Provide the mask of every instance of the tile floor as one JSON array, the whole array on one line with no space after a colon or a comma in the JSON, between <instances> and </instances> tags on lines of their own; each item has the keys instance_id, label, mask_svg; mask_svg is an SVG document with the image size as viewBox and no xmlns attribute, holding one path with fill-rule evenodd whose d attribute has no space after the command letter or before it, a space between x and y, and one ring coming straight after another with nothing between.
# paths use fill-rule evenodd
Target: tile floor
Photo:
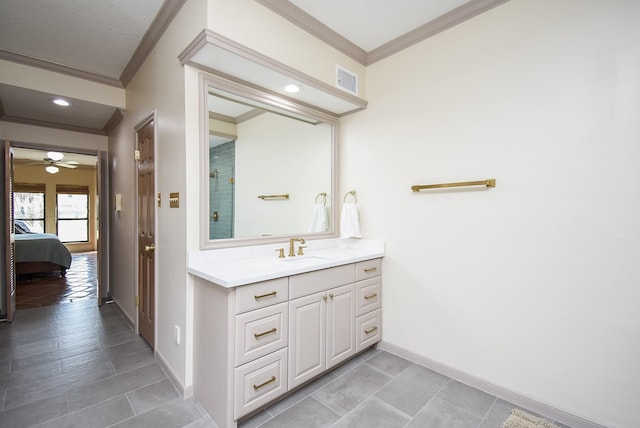
<instances>
[{"instance_id":1,"label":"tile floor","mask_svg":"<svg viewBox=\"0 0 640 428\"><path fill-rule=\"evenodd\" d=\"M217 427L194 400L183 400L171 384L146 343L132 331L112 304L98 308L93 301L88 300L18 311L14 324L0 323L0 427L168 427L213 428ZM370 350L240 424L241 428L267 428L354 427L373 428L414 427L455 428L499 428L515 406L384 351Z\"/></svg>"},{"instance_id":2,"label":"tile floor","mask_svg":"<svg viewBox=\"0 0 640 428\"><path fill-rule=\"evenodd\" d=\"M76 253L72 254L72 262L64 277L55 272L39 274L18 275L17 280L16 305L18 310L78 301L97 298L97 252Z\"/></svg>"}]
</instances>

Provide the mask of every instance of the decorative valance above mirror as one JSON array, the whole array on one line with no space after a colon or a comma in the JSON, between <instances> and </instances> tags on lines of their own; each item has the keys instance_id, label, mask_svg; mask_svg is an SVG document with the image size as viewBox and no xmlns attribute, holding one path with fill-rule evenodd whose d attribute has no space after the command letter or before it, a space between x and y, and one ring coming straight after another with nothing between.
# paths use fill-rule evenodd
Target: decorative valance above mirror
<instances>
[{"instance_id":1,"label":"decorative valance above mirror","mask_svg":"<svg viewBox=\"0 0 640 428\"><path fill-rule=\"evenodd\" d=\"M180 56L181 63L194 66L206 72L200 75L201 137L201 217L200 224L202 249L285 241L293 235L307 239L337 237L337 117L367 107L365 101L287 67L234 42L206 30ZM296 95L284 95L279 92L289 82L305 88Z\"/></svg>"}]
</instances>

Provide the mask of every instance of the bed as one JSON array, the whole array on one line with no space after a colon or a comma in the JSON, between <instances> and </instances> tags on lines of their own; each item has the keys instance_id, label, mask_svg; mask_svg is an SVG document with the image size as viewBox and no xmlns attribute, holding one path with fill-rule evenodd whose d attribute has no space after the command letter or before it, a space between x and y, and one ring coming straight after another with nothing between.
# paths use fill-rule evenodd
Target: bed
<instances>
[{"instance_id":1,"label":"bed","mask_svg":"<svg viewBox=\"0 0 640 428\"><path fill-rule=\"evenodd\" d=\"M69 251L62 243L56 235L52 234L44 234L19 231L16 223L15 248L16 274L20 275L25 274L29 274L55 272L59 272L62 277L71 266L72 257Z\"/></svg>"}]
</instances>

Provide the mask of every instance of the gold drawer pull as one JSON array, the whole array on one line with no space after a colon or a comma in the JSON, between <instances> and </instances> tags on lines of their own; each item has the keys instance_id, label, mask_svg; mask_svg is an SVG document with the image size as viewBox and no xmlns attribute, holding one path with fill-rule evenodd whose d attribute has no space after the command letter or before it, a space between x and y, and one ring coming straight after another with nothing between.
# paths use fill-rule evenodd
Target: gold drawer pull
<instances>
[{"instance_id":1,"label":"gold drawer pull","mask_svg":"<svg viewBox=\"0 0 640 428\"><path fill-rule=\"evenodd\" d=\"M261 388L267 385L276 381L276 377L274 376L273 376L268 380L266 381L261 384L257 385L254 384L253 387L256 391Z\"/></svg>"},{"instance_id":2,"label":"gold drawer pull","mask_svg":"<svg viewBox=\"0 0 640 428\"><path fill-rule=\"evenodd\" d=\"M373 293L373 294L366 296L364 296L364 299L367 300L377 297L377 293Z\"/></svg>"},{"instance_id":3,"label":"gold drawer pull","mask_svg":"<svg viewBox=\"0 0 640 428\"><path fill-rule=\"evenodd\" d=\"M255 335L253 336L257 339L261 337L269 334L274 333L278 330L275 327L267 331L260 333L253 334Z\"/></svg>"},{"instance_id":4,"label":"gold drawer pull","mask_svg":"<svg viewBox=\"0 0 640 428\"><path fill-rule=\"evenodd\" d=\"M271 292L266 294L260 295L254 295L254 299L257 300L262 299L268 297L275 296L277 295L277 291L273 291Z\"/></svg>"},{"instance_id":5,"label":"gold drawer pull","mask_svg":"<svg viewBox=\"0 0 640 428\"><path fill-rule=\"evenodd\" d=\"M372 268L368 268L364 269L364 272L367 273L373 272L377 270L377 267L370 267Z\"/></svg>"},{"instance_id":6,"label":"gold drawer pull","mask_svg":"<svg viewBox=\"0 0 640 428\"><path fill-rule=\"evenodd\" d=\"M369 334L377 330L377 328L379 327L375 326L369 329L365 330L364 331L365 334Z\"/></svg>"}]
</instances>

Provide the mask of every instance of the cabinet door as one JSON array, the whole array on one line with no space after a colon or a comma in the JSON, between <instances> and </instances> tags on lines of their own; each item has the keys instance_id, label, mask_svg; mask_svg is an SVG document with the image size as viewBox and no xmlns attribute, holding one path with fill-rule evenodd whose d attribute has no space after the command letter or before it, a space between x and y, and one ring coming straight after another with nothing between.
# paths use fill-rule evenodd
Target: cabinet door
<instances>
[{"instance_id":1,"label":"cabinet door","mask_svg":"<svg viewBox=\"0 0 640 428\"><path fill-rule=\"evenodd\" d=\"M325 335L327 292L323 292L289 301L289 373L288 380L290 389L306 381L323 372L325 368Z\"/></svg>"},{"instance_id":2,"label":"cabinet door","mask_svg":"<svg viewBox=\"0 0 640 428\"><path fill-rule=\"evenodd\" d=\"M327 369L355 354L355 284L348 285L328 290L326 352L327 350Z\"/></svg>"}]
</instances>

